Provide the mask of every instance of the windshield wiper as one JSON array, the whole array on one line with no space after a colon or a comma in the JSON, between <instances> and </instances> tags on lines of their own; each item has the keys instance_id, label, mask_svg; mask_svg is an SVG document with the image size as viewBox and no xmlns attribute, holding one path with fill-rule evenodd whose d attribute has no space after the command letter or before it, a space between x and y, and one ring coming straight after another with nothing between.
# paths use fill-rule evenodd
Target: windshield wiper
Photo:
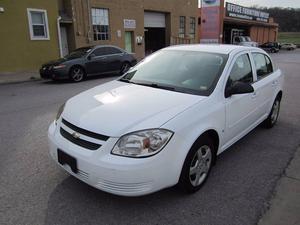
<instances>
[{"instance_id":1,"label":"windshield wiper","mask_svg":"<svg viewBox=\"0 0 300 225\"><path fill-rule=\"evenodd\" d=\"M174 87L166 86L155 83L143 83L137 82L139 83L133 83L135 84L145 86L156 88L161 89L169 90L174 91L175 89Z\"/></svg>"},{"instance_id":2,"label":"windshield wiper","mask_svg":"<svg viewBox=\"0 0 300 225\"><path fill-rule=\"evenodd\" d=\"M133 84L145 86L151 87L155 88L168 90L175 91L175 88L174 87L166 86L155 83L146 83L138 82L134 82L130 80L125 78L122 78L118 80L120 81Z\"/></svg>"},{"instance_id":3,"label":"windshield wiper","mask_svg":"<svg viewBox=\"0 0 300 225\"><path fill-rule=\"evenodd\" d=\"M125 78L121 78L118 80L123 82L135 84L136 83L130 80Z\"/></svg>"}]
</instances>

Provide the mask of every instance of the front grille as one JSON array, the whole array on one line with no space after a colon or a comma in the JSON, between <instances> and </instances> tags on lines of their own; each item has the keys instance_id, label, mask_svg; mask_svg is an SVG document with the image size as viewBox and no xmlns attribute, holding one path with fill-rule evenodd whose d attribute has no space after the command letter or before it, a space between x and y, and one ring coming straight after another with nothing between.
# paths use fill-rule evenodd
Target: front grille
<instances>
[{"instance_id":1,"label":"front grille","mask_svg":"<svg viewBox=\"0 0 300 225\"><path fill-rule=\"evenodd\" d=\"M62 119L62 123L64 124L71 129L86 136L97 139L102 141L106 141L110 138L109 137L104 135L92 132L78 127L72 124L64 119Z\"/></svg>"},{"instance_id":2,"label":"front grille","mask_svg":"<svg viewBox=\"0 0 300 225\"><path fill-rule=\"evenodd\" d=\"M102 146L99 144L94 143L78 138L76 138L69 133L65 130L62 128L60 128L60 132L62 136L71 142L84 148L86 148L92 150L96 150Z\"/></svg>"},{"instance_id":3,"label":"front grille","mask_svg":"<svg viewBox=\"0 0 300 225\"><path fill-rule=\"evenodd\" d=\"M135 193L140 193L148 191L151 189L151 182L130 183L122 183L99 179L99 180L96 185L99 189L104 190L111 192L118 192L130 194Z\"/></svg>"}]
</instances>

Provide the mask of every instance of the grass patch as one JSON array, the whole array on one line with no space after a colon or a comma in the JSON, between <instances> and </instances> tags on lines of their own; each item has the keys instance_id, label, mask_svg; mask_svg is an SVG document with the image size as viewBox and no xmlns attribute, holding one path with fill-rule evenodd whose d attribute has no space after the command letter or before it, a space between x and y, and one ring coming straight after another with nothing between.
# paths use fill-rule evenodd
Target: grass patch
<instances>
[{"instance_id":1,"label":"grass patch","mask_svg":"<svg viewBox=\"0 0 300 225\"><path fill-rule=\"evenodd\" d=\"M278 42L283 43L293 43L299 45L300 45L300 32L280 32L278 35Z\"/></svg>"}]
</instances>

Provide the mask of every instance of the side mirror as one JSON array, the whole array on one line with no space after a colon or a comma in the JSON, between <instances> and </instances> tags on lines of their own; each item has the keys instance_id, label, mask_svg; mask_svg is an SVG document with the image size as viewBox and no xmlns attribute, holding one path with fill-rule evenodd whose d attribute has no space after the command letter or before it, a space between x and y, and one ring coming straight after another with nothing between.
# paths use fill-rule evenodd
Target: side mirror
<instances>
[{"instance_id":1,"label":"side mirror","mask_svg":"<svg viewBox=\"0 0 300 225\"><path fill-rule=\"evenodd\" d=\"M225 92L225 97L227 98L231 96L236 94L240 94L253 93L254 91L254 89L252 85L250 84L238 81L237 81L232 86L226 87Z\"/></svg>"},{"instance_id":2,"label":"side mirror","mask_svg":"<svg viewBox=\"0 0 300 225\"><path fill-rule=\"evenodd\" d=\"M93 59L96 55L92 53L93 54L91 54L86 58L89 60Z\"/></svg>"}]
</instances>

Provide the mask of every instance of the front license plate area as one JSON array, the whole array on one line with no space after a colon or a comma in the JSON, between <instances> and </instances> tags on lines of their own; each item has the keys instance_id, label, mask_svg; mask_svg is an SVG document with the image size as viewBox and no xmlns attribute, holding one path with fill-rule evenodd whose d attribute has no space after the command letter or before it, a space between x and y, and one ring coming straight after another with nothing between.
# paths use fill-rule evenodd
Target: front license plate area
<instances>
[{"instance_id":1,"label":"front license plate area","mask_svg":"<svg viewBox=\"0 0 300 225\"><path fill-rule=\"evenodd\" d=\"M72 171L72 172L77 173L78 171L77 164L77 160L73 157L59 149L57 151L58 158L58 162L62 165L66 165L65 164L69 165Z\"/></svg>"}]
</instances>

